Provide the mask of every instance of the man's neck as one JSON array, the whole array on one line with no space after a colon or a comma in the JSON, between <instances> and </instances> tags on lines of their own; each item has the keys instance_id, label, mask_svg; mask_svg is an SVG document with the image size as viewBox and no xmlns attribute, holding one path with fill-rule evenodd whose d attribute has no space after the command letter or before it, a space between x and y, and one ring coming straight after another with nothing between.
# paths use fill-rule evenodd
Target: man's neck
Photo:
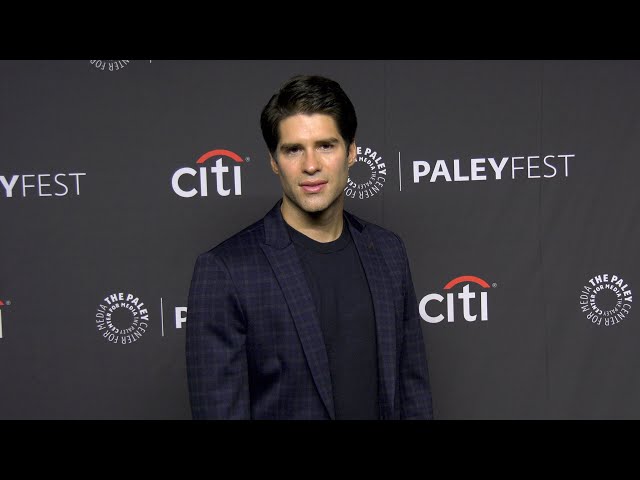
<instances>
[{"instance_id":1,"label":"man's neck","mask_svg":"<svg viewBox=\"0 0 640 480\"><path fill-rule=\"evenodd\" d=\"M281 206L281 212L286 223L293 228L316 241L323 243L334 241L340 237L343 227L343 204L337 204L323 211L316 214L311 214L290 206L285 200Z\"/></svg>"}]
</instances>

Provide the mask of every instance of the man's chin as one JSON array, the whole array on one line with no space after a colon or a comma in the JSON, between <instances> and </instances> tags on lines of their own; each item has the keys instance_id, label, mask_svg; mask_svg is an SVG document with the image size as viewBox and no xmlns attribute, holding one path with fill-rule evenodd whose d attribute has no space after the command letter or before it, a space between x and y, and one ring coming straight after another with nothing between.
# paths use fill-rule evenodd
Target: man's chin
<instances>
[{"instance_id":1,"label":"man's chin","mask_svg":"<svg viewBox=\"0 0 640 480\"><path fill-rule=\"evenodd\" d=\"M326 211L336 204L339 198L334 199L334 201L329 201L323 194L322 198L318 195L312 198L296 197L293 198L287 197L292 207L311 216L318 216Z\"/></svg>"},{"instance_id":2,"label":"man's chin","mask_svg":"<svg viewBox=\"0 0 640 480\"><path fill-rule=\"evenodd\" d=\"M312 215L319 214L327 210L328 206L329 205L321 205L303 206L303 211L308 214Z\"/></svg>"},{"instance_id":3,"label":"man's chin","mask_svg":"<svg viewBox=\"0 0 640 480\"><path fill-rule=\"evenodd\" d=\"M321 213L325 211L329 208L330 204L329 202L322 200L324 201L303 201L298 204L299 208L306 213L312 215L316 215Z\"/></svg>"}]
</instances>

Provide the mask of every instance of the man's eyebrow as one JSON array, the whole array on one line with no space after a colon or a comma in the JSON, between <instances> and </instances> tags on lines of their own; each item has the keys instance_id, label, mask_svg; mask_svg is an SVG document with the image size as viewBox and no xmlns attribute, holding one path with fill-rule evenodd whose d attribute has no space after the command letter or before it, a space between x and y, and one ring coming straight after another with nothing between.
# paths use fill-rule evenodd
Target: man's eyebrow
<instances>
[{"instance_id":1,"label":"man's eyebrow","mask_svg":"<svg viewBox=\"0 0 640 480\"><path fill-rule=\"evenodd\" d=\"M334 137L330 137L325 139L320 139L314 142L315 145L325 144L329 143L332 144L339 143L339 139L338 139ZM284 143L279 146L280 151L281 150L285 150L293 148L301 148L303 144L297 143Z\"/></svg>"},{"instance_id":2,"label":"man's eyebrow","mask_svg":"<svg viewBox=\"0 0 640 480\"><path fill-rule=\"evenodd\" d=\"M340 140L334 137L330 137L326 139L317 140L316 144L335 143L339 143Z\"/></svg>"},{"instance_id":3,"label":"man's eyebrow","mask_svg":"<svg viewBox=\"0 0 640 480\"><path fill-rule=\"evenodd\" d=\"M298 143L284 143L279 146L280 151L281 150L287 150L293 148L297 148L302 147L302 145Z\"/></svg>"}]
</instances>

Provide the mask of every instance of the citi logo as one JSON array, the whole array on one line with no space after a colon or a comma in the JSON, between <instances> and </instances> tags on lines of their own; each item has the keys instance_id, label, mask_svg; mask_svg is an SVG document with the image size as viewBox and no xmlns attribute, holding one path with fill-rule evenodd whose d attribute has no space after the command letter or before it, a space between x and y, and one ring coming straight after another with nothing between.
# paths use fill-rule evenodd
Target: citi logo
<instances>
[{"instance_id":1,"label":"citi logo","mask_svg":"<svg viewBox=\"0 0 640 480\"><path fill-rule=\"evenodd\" d=\"M490 285L484 280L475 276L460 276L452 280L445 285L443 290L452 290L460 284L463 284L462 291L446 293L446 297L437 293L432 293L427 295L422 298L419 304L419 312L422 319L429 323L440 323L445 319L443 302L446 306L446 314L447 322L453 323L456 317L456 313L462 306L462 315L465 321L472 322L477 320L479 315L481 321L488 321L488 295L486 291L479 291L479 303L476 291L471 291L470 285L474 284L478 285L484 289L489 289ZM456 290L460 290L459 286Z\"/></svg>"},{"instance_id":2,"label":"citi logo","mask_svg":"<svg viewBox=\"0 0 640 480\"><path fill-rule=\"evenodd\" d=\"M223 157L227 157L237 163L244 163L244 161L239 155L229 150L217 149L204 153L196 162L197 165L202 165L210 159L215 158L215 166L206 167L202 166L196 169L189 167L184 167L179 169L173 174L171 183L174 191L178 196L185 198L190 198L198 195L201 197L207 197L209 189L209 181L210 177L215 177L215 188L218 195L223 196L227 196L231 194L232 190L231 185L233 185L233 195L242 195L241 180L241 169L239 165L234 165L233 168L232 180L225 174L229 173L231 167L223 165ZM191 178L182 178L186 176Z\"/></svg>"}]
</instances>

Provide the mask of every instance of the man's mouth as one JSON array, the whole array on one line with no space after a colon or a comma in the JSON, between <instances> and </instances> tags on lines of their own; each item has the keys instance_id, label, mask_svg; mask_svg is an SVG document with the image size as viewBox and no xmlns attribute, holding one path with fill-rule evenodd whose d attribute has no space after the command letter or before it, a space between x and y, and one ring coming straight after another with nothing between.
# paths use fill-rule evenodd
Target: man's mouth
<instances>
[{"instance_id":1,"label":"man's mouth","mask_svg":"<svg viewBox=\"0 0 640 480\"><path fill-rule=\"evenodd\" d=\"M312 181L302 182L301 186L305 192L313 193L317 193L321 191L325 186L328 183L325 181L318 181L310 182Z\"/></svg>"}]
</instances>

